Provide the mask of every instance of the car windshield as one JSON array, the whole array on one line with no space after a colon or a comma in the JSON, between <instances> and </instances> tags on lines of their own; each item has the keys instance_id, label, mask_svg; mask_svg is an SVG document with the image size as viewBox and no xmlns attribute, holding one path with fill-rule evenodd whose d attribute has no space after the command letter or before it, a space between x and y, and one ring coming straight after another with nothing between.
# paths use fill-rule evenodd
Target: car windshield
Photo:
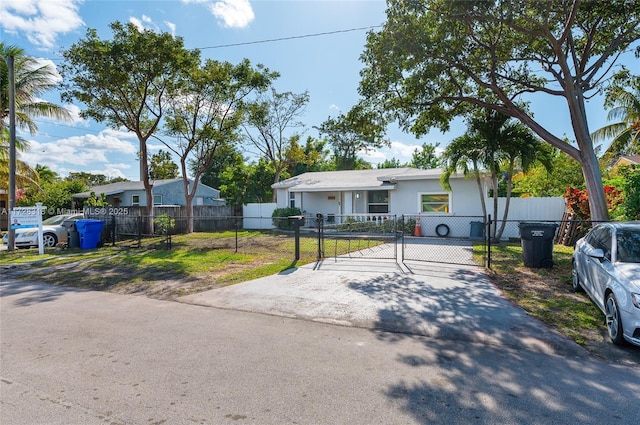
<instances>
[{"instance_id":1,"label":"car windshield","mask_svg":"<svg viewBox=\"0 0 640 425\"><path fill-rule=\"evenodd\" d=\"M63 223L69 216L61 215L57 215L44 220L43 220L42 224L45 225L58 225Z\"/></svg>"},{"instance_id":2,"label":"car windshield","mask_svg":"<svg viewBox=\"0 0 640 425\"><path fill-rule=\"evenodd\" d=\"M640 263L640 231L629 229L620 229L617 233L617 261L631 263Z\"/></svg>"}]
</instances>

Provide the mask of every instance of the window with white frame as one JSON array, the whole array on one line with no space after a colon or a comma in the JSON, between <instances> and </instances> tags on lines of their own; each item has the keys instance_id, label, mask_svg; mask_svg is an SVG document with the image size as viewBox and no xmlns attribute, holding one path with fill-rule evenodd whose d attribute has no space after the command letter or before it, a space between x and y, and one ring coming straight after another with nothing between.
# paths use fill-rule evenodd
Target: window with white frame
<instances>
[{"instance_id":1,"label":"window with white frame","mask_svg":"<svg viewBox=\"0 0 640 425\"><path fill-rule=\"evenodd\" d=\"M385 190L379 190L377 191L368 191L368 213L374 213L376 214L381 213L385 213L385 214L389 212L389 192Z\"/></svg>"},{"instance_id":2,"label":"window with white frame","mask_svg":"<svg viewBox=\"0 0 640 425\"><path fill-rule=\"evenodd\" d=\"M450 209L450 193L424 193L420 195L420 213L449 213Z\"/></svg>"},{"instance_id":3,"label":"window with white frame","mask_svg":"<svg viewBox=\"0 0 640 425\"><path fill-rule=\"evenodd\" d=\"M153 204L156 205L162 205L162 195L153 195Z\"/></svg>"},{"instance_id":4,"label":"window with white frame","mask_svg":"<svg viewBox=\"0 0 640 425\"><path fill-rule=\"evenodd\" d=\"M132 206L139 206L140 204L140 196L138 195L132 195L132 203L131 201Z\"/></svg>"},{"instance_id":5,"label":"window with white frame","mask_svg":"<svg viewBox=\"0 0 640 425\"><path fill-rule=\"evenodd\" d=\"M289 192L289 207L291 208L295 208L295 192Z\"/></svg>"}]
</instances>

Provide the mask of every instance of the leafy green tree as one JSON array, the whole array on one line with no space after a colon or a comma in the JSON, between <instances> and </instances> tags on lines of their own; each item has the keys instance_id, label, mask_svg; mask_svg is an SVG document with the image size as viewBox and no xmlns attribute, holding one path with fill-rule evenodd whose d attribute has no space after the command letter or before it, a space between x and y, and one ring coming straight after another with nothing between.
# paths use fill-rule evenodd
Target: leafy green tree
<instances>
[{"instance_id":1,"label":"leafy green tree","mask_svg":"<svg viewBox=\"0 0 640 425\"><path fill-rule=\"evenodd\" d=\"M378 163L377 166L378 169L400 168L403 167L403 166L399 160L395 158L390 158L392 159L387 159L381 163Z\"/></svg>"},{"instance_id":2,"label":"leafy green tree","mask_svg":"<svg viewBox=\"0 0 640 425\"><path fill-rule=\"evenodd\" d=\"M624 200L622 206L626 220L640 220L640 166L622 166L620 172L625 177L625 182L623 186L624 196Z\"/></svg>"},{"instance_id":3,"label":"leafy green tree","mask_svg":"<svg viewBox=\"0 0 640 425\"><path fill-rule=\"evenodd\" d=\"M268 91L261 94L257 100L249 106L247 120L244 126L245 130L245 137L248 143L258 151L260 156L270 161L275 171L273 183L280 182L282 172L292 164L298 162L300 150L291 148L298 143L301 136L294 130L303 127L303 123L297 119L304 114L309 98L308 92L297 94L290 92L278 93L273 87ZM271 202L275 202L275 191Z\"/></svg>"},{"instance_id":4,"label":"leafy green tree","mask_svg":"<svg viewBox=\"0 0 640 425\"><path fill-rule=\"evenodd\" d=\"M188 216L186 231L190 233L193 229L193 200L202 175L214 163L217 149L221 146L237 143L240 139L239 130L248 107L247 100L250 95L266 90L273 79L279 76L260 65L253 67L247 59L236 65L206 59L204 64L191 72L189 78L184 80L180 85L169 91L168 111L164 131L175 142L161 141L178 156L182 173L186 207ZM192 182L188 177L187 170L190 166L192 173Z\"/></svg>"},{"instance_id":5,"label":"leafy green tree","mask_svg":"<svg viewBox=\"0 0 640 425\"><path fill-rule=\"evenodd\" d=\"M71 172L65 179L66 181L75 182L79 182L88 187L103 185L109 182L106 176L102 174L96 174L84 172Z\"/></svg>"},{"instance_id":6,"label":"leafy green tree","mask_svg":"<svg viewBox=\"0 0 640 425\"><path fill-rule=\"evenodd\" d=\"M605 153L604 157L611 166L620 156L640 154L640 76L631 76L627 69L615 75L612 84L606 89L605 108L610 108L606 119L614 122L594 132L591 136L595 142L601 142L613 138Z\"/></svg>"},{"instance_id":7,"label":"leafy green tree","mask_svg":"<svg viewBox=\"0 0 640 425\"><path fill-rule=\"evenodd\" d=\"M48 215L55 215L60 211L64 211L70 209L74 209L77 207L73 202L73 194L82 192L87 190L87 186L81 180L61 180L63 181L45 182L39 187L32 186L27 189L22 199L17 202L18 206L26 206L35 205L36 202L42 202L47 208Z\"/></svg>"},{"instance_id":8,"label":"leafy green tree","mask_svg":"<svg viewBox=\"0 0 640 425\"><path fill-rule=\"evenodd\" d=\"M245 164L239 167L227 167L222 174L222 182L220 186L221 193L230 205L240 205L256 202L261 203L270 201L273 197L273 190L271 186L273 183L273 178L276 172L271 161L261 158L257 163Z\"/></svg>"},{"instance_id":9,"label":"leafy green tree","mask_svg":"<svg viewBox=\"0 0 640 425\"><path fill-rule=\"evenodd\" d=\"M621 0L604 2L551 0L547 1L516 0L464 1L438 0L388 0L387 19L382 30L369 33L365 50L361 58L365 65L359 90L365 106L383 115L387 121L397 120L403 128L420 137L433 127L446 131L454 117L467 115L478 107L491 109L519 120L543 140L571 156L581 164L589 194L589 202L593 220L606 220L608 215L601 175L588 126L585 99L599 91L619 56L634 46L640 36L640 10L636 2ZM523 104L532 93L564 101L572 123L576 145L566 144L562 138L543 126Z\"/></svg>"},{"instance_id":10,"label":"leafy green tree","mask_svg":"<svg viewBox=\"0 0 640 425\"><path fill-rule=\"evenodd\" d=\"M302 150L303 161L291 163L288 169L288 174L291 176L296 176L307 172L326 171L332 171L332 164L329 157L330 153L330 150L326 148L327 142L324 140L319 140L313 137L309 136Z\"/></svg>"},{"instance_id":11,"label":"leafy green tree","mask_svg":"<svg viewBox=\"0 0 640 425\"><path fill-rule=\"evenodd\" d=\"M346 115L342 114L335 118L330 117L317 128L321 136L325 136L328 142L332 147L336 170L357 170L362 161L358 161L358 153L373 148L377 148L389 145L389 141L383 139L384 128L376 123L376 114L369 112L360 105L355 105Z\"/></svg>"},{"instance_id":12,"label":"leafy green tree","mask_svg":"<svg viewBox=\"0 0 640 425\"><path fill-rule=\"evenodd\" d=\"M222 183L221 174L229 167L234 168L244 166L244 158L235 145L231 144L223 144L217 148L213 156L211 164L207 169L203 171L200 180L204 184L214 188L219 189Z\"/></svg>"},{"instance_id":13,"label":"leafy green tree","mask_svg":"<svg viewBox=\"0 0 640 425\"><path fill-rule=\"evenodd\" d=\"M114 35L111 40L102 40L95 29L87 29L86 36L63 52L64 62L61 69L64 78L62 98L67 101L77 100L85 106L80 116L109 124L115 128L123 127L136 134L139 144L140 179L144 184L148 207L153 205L152 188L149 179L149 158L147 148L147 140L156 133L163 117L167 92L193 70L199 59L199 51L189 51L184 48L183 39L167 33L157 33L150 30L141 31L134 25L115 22L109 25ZM149 207L149 216L154 210Z\"/></svg>"},{"instance_id":14,"label":"leafy green tree","mask_svg":"<svg viewBox=\"0 0 640 425\"><path fill-rule=\"evenodd\" d=\"M179 177L179 172L178 165L173 160L170 152L159 150L158 153L152 155L151 157L149 170L150 178L155 180L158 179L174 179Z\"/></svg>"},{"instance_id":15,"label":"leafy green tree","mask_svg":"<svg viewBox=\"0 0 640 425\"><path fill-rule=\"evenodd\" d=\"M550 157L551 167L546 167L541 164L536 164L528 170L526 174L521 172L514 175L513 180L514 183L513 190L519 193L537 197L558 197L564 195L568 187L580 189L585 189L584 177L579 163L567 154L555 148L551 147L551 152L547 155Z\"/></svg>"},{"instance_id":16,"label":"leafy green tree","mask_svg":"<svg viewBox=\"0 0 640 425\"><path fill-rule=\"evenodd\" d=\"M411 162L409 164L410 167L421 169L432 169L437 168L441 166L441 159L436 155L436 150L439 146L439 142L434 145L423 143L420 150L416 148L413 153Z\"/></svg>"}]
</instances>

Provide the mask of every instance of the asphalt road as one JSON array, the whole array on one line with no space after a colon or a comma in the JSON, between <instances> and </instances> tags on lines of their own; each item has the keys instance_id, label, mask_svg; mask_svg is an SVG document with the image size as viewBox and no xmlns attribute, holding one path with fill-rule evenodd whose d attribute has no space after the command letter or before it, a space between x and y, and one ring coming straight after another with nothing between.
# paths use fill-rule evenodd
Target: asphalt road
<instances>
[{"instance_id":1,"label":"asphalt road","mask_svg":"<svg viewBox=\"0 0 640 425\"><path fill-rule=\"evenodd\" d=\"M1 280L0 367L0 424L38 424L360 424L640 424L640 370L589 360L585 357L547 352L522 346L501 345L495 341L481 343L450 336L428 337L332 324L305 319L211 307L13 281L5 277Z\"/></svg>"}]
</instances>

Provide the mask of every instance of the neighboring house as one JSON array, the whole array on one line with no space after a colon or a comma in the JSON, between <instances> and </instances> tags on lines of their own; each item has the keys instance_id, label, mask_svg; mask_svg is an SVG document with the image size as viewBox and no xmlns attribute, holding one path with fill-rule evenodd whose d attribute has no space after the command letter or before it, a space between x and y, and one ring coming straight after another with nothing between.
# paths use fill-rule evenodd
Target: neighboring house
<instances>
[{"instance_id":1,"label":"neighboring house","mask_svg":"<svg viewBox=\"0 0 640 425\"><path fill-rule=\"evenodd\" d=\"M92 193L99 195L104 194L108 204L117 207L140 206L146 206L146 196L143 182L137 181L131 182L120 182L104 185L92 187L89 191L78 193L73 195L74 200L85 199L90 197ZM178 205L182 206L186 204L182 178L177 179L155 180L151 181L153 188L153 203L155 206L164 205ZM202 205L225 205L225 201L221 199L219 190L212 188L199 182L193 201L193 206Z\"/></svg>"},{"instance_id":2,"label":"neighboring house","mask_svg":"<svg viewBox=\"0 0 640 425\"><path fill-rule=\"evenodd\" d=\"M297 207L311 220L320 212L328 223L344 221L345 217L371 219L371 214L382 217L420 214L421 220L429 221L429 216L451 227L451 236L468 236L470 223L482 217L482 211L478 186L476 180L460 174L452 175L450 179L451 191L445 191L439 182L443 169L432 169L399 168L395 169L380 169L316 172L305 173L271 185L277 194L277 208ZM545 207L539 208L535 204L540 204L541 198L512 199L512 207L520 201L524 204L520 209L525 212L510 215L509 219L561 220L564 209L564 198L547 198L542 200ZM492 205L491 198L486 198L488 212L492 214ZM504 199L500 198L500 210L498 219L502 218ZM428 230L423 228L423 234L433 232L431 223ZM536 217L525 217L534 212ZM509 231L507 236L512 236L513 231Z\"/></svg>"},{"instance_id":3,"label":"neighboring house","mask_svg":"<svg viewBox=\"0 0 640 425\"><path fill-rule=\"evenodd\" d=\"M633 156L621 156L614 164L612 168L617 168L618 166L625 165L640 165L640 155L635 155Z\"/></svg>"}]
</instances>

